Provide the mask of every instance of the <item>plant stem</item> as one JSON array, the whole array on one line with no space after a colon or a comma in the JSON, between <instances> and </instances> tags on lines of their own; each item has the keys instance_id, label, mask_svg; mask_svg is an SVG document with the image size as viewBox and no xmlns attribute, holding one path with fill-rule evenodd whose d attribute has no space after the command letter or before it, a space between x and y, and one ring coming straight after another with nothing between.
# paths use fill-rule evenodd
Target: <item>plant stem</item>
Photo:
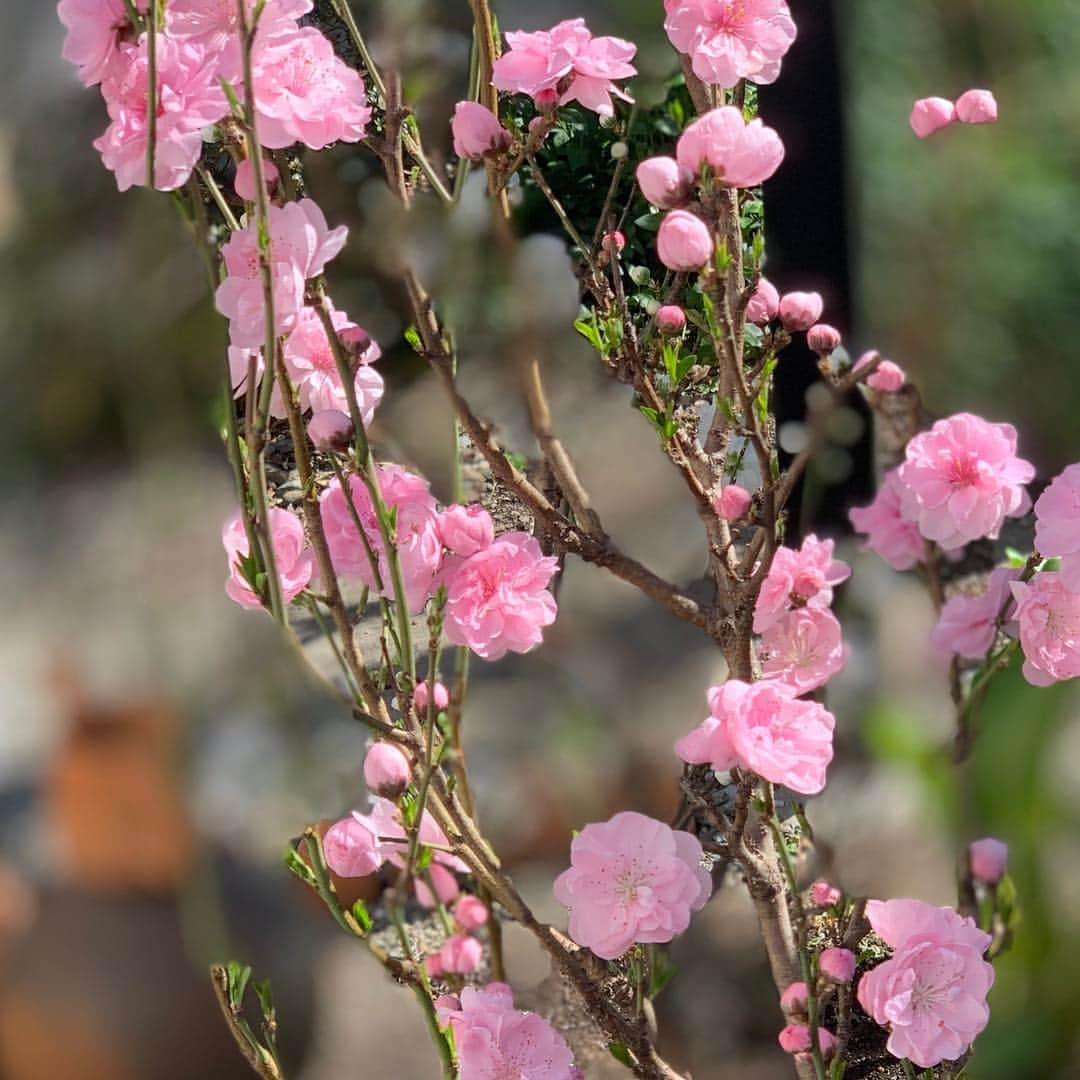
<instances>
[{"instance_id":1,"label":"plant stem","mask_svg":"<svg viewBox=\"0 0 1080 1080\"><path fill-rule=\"evenodd\" d=\"M146 151L147 171L147 186L154 190L155 184L156 146L157 130L158 96L157 36L159 0L150 0L149 11L149 25L146 30L147 38L147 141Z\"/></svg>"}]
</instances>

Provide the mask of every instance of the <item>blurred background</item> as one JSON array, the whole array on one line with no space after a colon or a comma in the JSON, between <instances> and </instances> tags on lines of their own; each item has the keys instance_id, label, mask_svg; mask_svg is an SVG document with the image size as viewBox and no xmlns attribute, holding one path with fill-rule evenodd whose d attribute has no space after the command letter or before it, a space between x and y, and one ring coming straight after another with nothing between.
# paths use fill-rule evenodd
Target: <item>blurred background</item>
<instances>
[{"instance_id":1,"label":"blurred background","mask_svg":"<svg viewBox=\"0 0 1080 1080\"><path fill-rule=\"evenodd\" d=\"M363 733L337 710L268 621L227 601L219 529L232 504L227 465L214 433L226 330L205 296L205 278L169 199L136 190L121 199L89 142L105 127L103 106L60 59L62 33L51 2L5 0L0 70L0 463L0 592L7 615L0 639L0 1079L244 1077L210 994L205 965L233 955L273 978L290 1074L309 1080L434 1076L418 1014L282 869L282 849L308 823L362 804ZM878 347L906 367L934 416L967 408L1013 424L1044 480L1080 455L1074 351L1080 328L1080 9L1065 0L837 0L792 2L801 35L763 109L790 149L769 213L770 277L824 289L832 317L856 349ZM840 607L854 655L830 702L839 720L839 754L827 791L810 806L820 845L814 868L856 893L955 902L955 860L967 841L990 832L1009 841L1024 921L991 997L993 1019L969 1071L978 1080L1080 1077L1080 912L1080 730L1074 686L1033 693L1010 671L989 697L975 758L957 776L940 751L951 733L944 678L924 646L933 618L922 588L844 542L857 571ZM466 735L487 824L540 913L558 920L549 882L565 862L570 830L629 806L666 818L674 805L673 740L700 718L704 688L720 676L717 657L688 630L600 571L569 565L558 620L538 654L478 668ZM701 572L699 524L649 430L561 322L552 335L551 383L561 426L614 536L660 572L689 582ZM778 1017L750 909L736 890L721 891L673 953L683 972L661 1000L665 1052L705 1080L777 1080L790 1074L774 1043ZM389 390L376 435L387 454L425 470L444 499L449 416L401 344L402 318L371 268L371 251L394 235L362 154L340 149L312 163L312 188L332 223L349 223L353 242L330 271L337 301L382 344ZM428 131L440 133L463 83L468 5L357 4L379 55L398 48ZM642 96L670 70L658 0L499 1L502 27L534 29L583 13L593 29L638 41ZM917 142L906 125L912 99L955 95L972 85L995 90L1002 121ZM483 412L503 409L498 356L469 355L466 376ZM435 227L418 256L447 279L468 217ZM521 989L544 978L544 960L515 937L510 972ZM498 418L527 451L515 406ZM857 470L831 480L856 492L870 484Z\"/></svg>"}]
</instances>

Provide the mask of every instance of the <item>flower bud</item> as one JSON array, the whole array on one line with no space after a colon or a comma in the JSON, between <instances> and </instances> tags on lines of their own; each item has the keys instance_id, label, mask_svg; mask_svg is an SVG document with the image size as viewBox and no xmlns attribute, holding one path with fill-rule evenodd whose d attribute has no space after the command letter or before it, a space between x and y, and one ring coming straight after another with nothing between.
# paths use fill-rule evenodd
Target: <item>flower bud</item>
<instances>
[{"instance_id":1,"label":"flower bud","mask_svg":"<svg viewBox=\"0 0 1080 1080\"><path fill-rule=\"evenodd\" d=\"M409 785L411 778L411 767L408 759L400 749L391 743L379 741L374 743L367 752L363 765L363 775L368 788L376 794L388 799L397 800Z\"/></svg>"},{"instance_id":2,"label":"flower bud","mask_svg":"<svg viewBox=\"0 0 1080 1080\"><path fill-rule=\"evenodd\" d=\"M436 978L441 977L444 973L441 957L439 953L428 954L424 959L424 967L429 978Z\"/></svg>"},{"instance_id":3,"label":"flower bud","mask_svg":"<svg viewBox=\"0 0 1080 1080\"><path fill-rule=\"evenodd\" d=\"M1007 869L1008 847L1003 841L993 837L987 837L971 843L968 848L968 862L972 877L988 885L996 885L1004 875Z\"/></svg>"},{"instance_id":4,"label":"flower bud","mask_svg":"<svg viewBox=\"0 0 1080 1080\"><path fill-rule=\"evenodd\" d=\"M744 517L750 508L752 501L752 496L746 489L736 484L730 484L723 487L713 505L719 518L729 521L736 521Z\"/></svg>"},{"instance_id":5,"label":"flower bud","mask_svg":"<svg viewBox=\"0 0 1080 1080\"><path fill-rule=\"evenodd\" d=\"M698 217L685 211L675 210L666 216L660 227L657 237L657 249L660 260L669 269L679 272L698 271L708 263L714 251L713 239L706 224Z\"/></svg>"},{"instance_id":6,"label":"flower bud","mask_svg":"<svg viewBox=\"0 0 1080 1080\"><path fill-rule=\"evenodd\" d=\"M429 700L428 693L428 684L426 680L417 684L414 691L413 700L414 706L418 714L422 716L426 715ZM436 681L434 688L434 703L437 711L445 710L449 704L449 694L446 687L442 682Z\"/></svg>"},{"instance_id":7,"label":"flower bud","mask_svg":"<svg viewBox=\"0 0 1080 1080\"><path fill-rule=\"evenodd\" d=\"M328 868L340 877L346 878L363 877L374 873L384 861L379 848L378 837L368 822L355 813L337 822L328 829L322 840L324 855Z\"/></svg>"},{"instance_id":8,"label":"flower bud","mask_svg":"<svg viewBox=\"0 0 1080 1080\"><path fill-rule=\"evenodd\" d=\"M454 150L458 157L478 161L488 154L505 150L511 145L512 136L499 122L498 118L485 106L473 101L459 101L457 105L451 122Z\"/></svg>"},{"instance_id":9,"label":"flower bud","mask_svg":"<svg viewBox=\"0 0 1080 1080\"><path fill-rule=\"evenodd\" d=\"M811 1047L810 1032L808 1026L801 1024L789 1024L782 1029L778 1036L778 1043L785 1052L793 1054L810 1052Z\"/></svg>"},{"instance_id":10,"label":"flower bud","mask_svg":"<svg viewBox=\"0 0 1080 1080\"><path fill-rule=\"evenodd\" d=\"M465 894L460 897L454 908L454 916L457 923L465 930L475 930L486 924L489 918L489 911L486 905L476 896Z\"/></svg>"},{"instance_id":11,"label":"flower bud","mask_svg":"<svg viewBox=\"0 0 1080 1080\"><path fill-rule=\"evenodd\" d=\"M902 389L906 381L906 376L902 368L890 360L886 359L881 362L873 373L867 378L866 383L870 388L882 393L894 393Z\"/></svg>"},{"instance_id":12,"label":"flower bud","mask_svg":"<svg viewBox=\"0 0 1080 1080\"><path fill-rule=\"evenodd\" d=\"M554 112L558 105L559 101L559 96L558 91L552 88L547 88L539 91L534 97L534 103L539 112L547 114Z\"/></svg>"},{"instance_id":13,"label":"flower bud","mask_svg":"<svg viewBox=\"0 0 1080 1080\"><path fill-rule=\"evenodd\" d=\"M256 198L255 180L253 164L249 158L237 163L233 185L235 191L238 196L248 202L254 202ZM268 191L272 192L275 185L279 178L279 172L273 162L264 158L262 162L263 179Z\"/></svg>"},{"instance_id":14,"label":"flower bud","mask_svg":"<svg viewBox=\"0 0 1080 1080\"><path fill-rule=\"evenodd\" d=\"M805 1014L808 1002L808 990L805 982L799 981L791 984L783 991L780 1001L781 1007L785 1014L794 1014L798 1015Z\"/></svg>"},{"instance_id":15,"label":"flower bud","mask_svg":"<svg viewBox=\"0 0 1080 1080\"><path fill-rule=\"evenodd\" d=\"M856 956L850 949L833 947L824 949L818 957L819 970L823 977L834 983L843 984L850 982L854 975L856 967Z\"/></svg>"},{"instance_id":16,"label":"flower bud","mask_svg":"<svg viewBox=\"0 0 1080 1080\"><path fill-rule=\"evenodd\" d=\"M692 174L671 157L660 156L647 159L641 162L636 171L637 182L645 198L654 205L662 209L671 209L685 206L690 198L693 182Z\"/></svg>"},{"instance_id":17,"label":"flower bud","mask_svg":"<svg viewBox=\"0 0 1080 1080\"><path fill-rule=\"evenodd\" d=\"M444 941L438 953L438 957L442 972L448 974L469 974L478 970L482 961L483 951L480 942L471 936L455 933Z\"/></svg>"},{"instance_id":18,"label":"flower bud","mask_svg":"<svg viewBox=\"0 0 1080 1080\"><path fill-rule=\"evenodd\" d=\"M663 335L674 336L682 332L686 325L687 320L684 310L677 305L665 305L658 308L655 314L657 330Z\"/></svg>"},{"instance_id":19,"label":"flower bud","mask_svg":"<svg viewBox=\"0 0 1080 1080\"><path fill-rule=\"evenodd\" d=\"M828 324L816 323L807 332L807 343L810 350L822 357L830 356L840 345L842 340L840 332Z\"/></svg>"},{"instance_id":20,"label":"flower bud","mask_svg":"<svg viewBox=\"0 0 1080 1080\"><path fill-rule=\"evenodd\" d=\"M455 504L448 507L439 516L437 523L438 532L444 547L460 556L468 557L490 546L495 539L494 524L487 510L479 502L466 505Z\"/></svg>"},{"instance_id":21,"label":"flower bud","mask_svg":"<svg viewBox=\"0 0 1080 1080\"><path fill-rule=\"evenodd\" d=\"M618 255L625 247L626 242L624 234L618 230L614 230L604 234L601 242L601 246L604 251L611 255Z\"/></svg>"},{"instance_id":22,"label":"flower bud","mask_svg":"<svg viewBox=\"0 0 1080 1080\"><path fill-rule=\"evenodd\" d=\"M996 100L991 91L980 89L970 89L957 99L955 107L956 118L960 121L967 124L981 124L997 122L998 114L998 108Z\"/></svg>"},{"instance_id":23,"label":"flower bud","mask_svg":"<svg viewBox=\"0 0 1080 1080\"><path fill-rule=\"evenodd\" d=\"M784 327L790 331L806 331L818 321L823 313L823 300L818 292L800 292L796 291L784 295L779 304L779 315Z\"/></svg>"},{"instance_id":24,"label":"flower bud","mask_svg":"<svg viewBox=\"0 0 1080 1080\"><path fill-rule=\"evenodd\" d=\"M825 908L832 907L840 901L842 894L840 890L826 881L819 879L812 884L809 891L811 902L816 908Z\"/></svg>"},{"instance_id":25,"label":"flower bud","mask_svg":"<svg viewBox=\"0 0 1080 1080\"><path fill-rule=\"evenodd\" d=\"M924 139L952 123L956 118L956 109L951 101L938 97L932 97L915 101L910 116L910 126L918 138Z\"/></svg>"},{"instance_id":26,"label":"flower bud","mask_svg":"<svg viewBox=\"0 0 1080 1080\"><path fill-rule=\"evenodd\" d=\"M780 297L778 290L766 278L760 277L746 307L746 319L754 325L763 326L775 319L779 311Z\"/></svg>"},{"instance_id":27,"label":"flower bud","mask_svg":"<svg viewBox=\"0 0 1080 1080\"><path fill-rule=\"evenodd\" d=\"M333 450L344 451L349 447L354 435L353 423L346 414L336 409L326 409L313 414L307 425L307 433L314 446L321 450Z\"/></svg>"}]
</instances>

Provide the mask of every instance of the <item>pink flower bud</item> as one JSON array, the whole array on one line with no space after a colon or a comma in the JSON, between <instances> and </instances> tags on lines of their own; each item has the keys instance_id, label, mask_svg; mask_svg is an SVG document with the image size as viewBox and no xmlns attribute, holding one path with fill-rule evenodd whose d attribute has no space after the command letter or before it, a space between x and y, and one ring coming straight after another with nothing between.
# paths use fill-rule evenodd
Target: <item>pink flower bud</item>
<instances>
[{"instance_id":1,"label":"pink flower bud","mask_svg":"<svg viewBox=\"0 0 1080 1080\"><path fill-rule=\"evenodd\" d=\"M253 165L250 159L245 159L237 164L234 180L234 189L237 195L249 202L254 202L256 198L254 171ZM262 163L263 179L269 193L272 191L279 177L278 170L271 160L263 159Z\"/></svg>"},{"instance_id":2,"label":"pink flower bud","mask_svg":"<svg viewBox=\"0 0 1080 1080\"><path fill-rule=\"evenodd\" d=\"M428 954L424 959L424 964L426 972L429 978L437 978L443 975L444 971L440 955L439 953Z\"/></svg>"},{"instance_id":3,"label":"pink flower bud","mask_svg":"<svg viewBox=\"0 0 1080 1080\"><path fill-rule=\"evenodd\" d=\"M664 305L657 310L655 318L657 328L661 334L672 336L679 334L685 327L687 320L684 310L676 305Z\"/></svg>"},{"instance_id":4,"label":"pink flower bud","mask_svg":"<svg viewBox=\"0 0 1080 1080\"><path fill-rule=\"evenodd\" d=\"M414 691L413 700L414 706L418 714L422 716L426 715L429 700L428 693L428 684L426 680L417 684ZM446 687L442 682L436 681L434 688L434 703L437 711L445 710L449 704L449 694Z\"/></svg>"},{"instance_id":5,"label":"pink flower bud","mask_svg":"<svg viewBox=\"0 0 1080 1080\"><path fill-rule=\"evenodd\" d=\"M462 934L455 934L445 940L439 951L438 957L443 972L449 974L468 974L478 970L482 961L482 947L478 939Z\"/></svg>"},{"instance_id":6,"label":"pink flower bud","mask_svg":"<svg viewBox=\"0 0 1080 1080\"><path fill-rule=\"evenodd\" d=\"M796 291L784 295L779 304L779 315L784 327L790 331L805 331L819 321L823 311L823 300L818 292L800 292Z\"/></svg>"},{"instance_id":7,"label":"pink flower bud","mask_svg":"<svg viewBox=\"0 0 1080 1080\"><path fill-rule=\"evenodd\" d=\"M990 885L996 885L1004 875L1007 867L1008 847L1003 841L993 837L987 837L970 843L968 850L968 857L970 872L975 879Z\"/></svg>"},{"instance_id":8,"label":"pink flower bud","mask_svg":"<svg viewBox=\"0 0 1080 1080\"><path fill-rule=\"evenodd\" d=\"M373 744L366 754L363 765L363 775L368 788L376 794L395 801L407 788L411 779L411 767L408 759L398 747L390 743L380 741Z\"/></svg>"},{"instance_id":9,"label":"pink flower bud","mask_svg":"<svg viewBox=\"0 0 1080 1080\"><path fill-rule=\"evenodd\" d=\"M689 170L683 167L673 158L664 156L648 158L641 162L636 171L638 184L645 198L654 205L663 209L672 209L685 206L690 198L693 182L693 177Z\"/></svg>"},{"instance_id":10,"label":"pink flower bud","mask_svg":"<svg viewBox=\"0 0 1080 1080\"><path fill-rule=\"evenodd\" d=\"M460 898L454 908L454 917L458 924L465 930L476 930L487 923L489 916L488 908L478 897L468 894L463 894Z\"/></svg>"},{"instance_id":11,"label":"pink flower bud","mask_svg":"<svg viewBox=\"0 0 1080 1080\"><path fill-rule=\"evenodd\" d=\"M618 230L614 230L604 234L601 244L604 251L611 255L617 255L625 248L626 240L624 234Z\"/></svg>"},{"instance_id":12,"label":"pink flower bud","mask_svg":"<svg viewBox=\"0 0 1080 1080\"><path fill-rule=\"evenodd\" d=\"M906 376L902 368L890 360L886 359L881 362L873 373L867 378L866 383L870 388L882 393L894 393L902 389L906 381Z\"/></svg>"},{"instance_id":13,"label":"pink flower bud","mask_svg":"<svg viewBox=\"0 0 1080 1080\"><path fill-rule=\"evenodd\" d=\"M752 496L746 489L736 484L729 484L722 488L714 503L714 507L719 518L730 521L736 521L744 517L750 508L752 501Z\"/></svg>"},{"instance_id":14,"label":"pink flower bud","mask_svg":"<svg viewBox=\"0 0 1080 1080\"><path fill-rule=\"evenodd\" d=\"M774 285L762 276L758 281L754 291L747 304L746 311L746 318L750 323L760 326L764 326L775 318L779 312L780 296Z\"/></svg>"},{"instance_id":15,"label":"pink flower bud","mask_svg":"<svg viewBox=\"0 0 1080 1080\"><path fill-rule=\"evenodd\" d=\"M805 982L800 981L790 984L783 992L780 999L781 1007L785 1014L804 1014L807 1008L808 998L808 990Z\"/></svg>"},{"instance_id":16,"label":"pink flower bud","mask_svg":"<svg viewBox=\"0 0 1080 1080\"><path fill-rule=\"evenodd\" d=\"M534 103L539 112L546 113L554 112L559 103L559 92L553 88L546 88L537 92L534 96Z\"/></svg>"},{"instance_id":17,"label":"pink flower bud","mask_svg":"<svg viewBox=\"0 0 1080 1080\"><path fill-rule=\"evenodd\" d=\"M792 1054L809 1052L811 1048L810 1032L808 1026L801 1024L789 1024L782 1029L778 1037L779 1044L783 1050Z\"/></svg>"},{"instance_id":18,"label":"pink flower bud","mask_svg":"<svg viewBox=\"0 0 1080 1080\"><path fill-rule=\"evenodd\" d=\"M325 409L313 414L307 425L307 433L314 446L321 450L346 450L353 439L354 431L351 419L345 413L335 409Z\"/></svg>"},{"instance_id":19,"label":"pink flower bud","mask_svg":"<svg viewBox=\"0 0 1080 1080\"><path fill-rule=\"evenodd\" d=\"M910 117L910 125L914 133L921 139L926 138L952 123L956 118L956 109L951 101L938 97L931 97L915 101Z\"/></svg>"},{"instance_id":20,"label":"pink flower bud","mask_svg":"<svg viewBox=\"0 0 1080 1080\"><path fill-rule=\"evenodd\" d=\"M669 269L679 272L699 271L710 260L714 249L713 240L708 228L701 219L686 211L676 210L668 214L661 224L657 238L657 249L660 260Z\"/></svg>"},{"instance_id":21,"label":"pink flower bud","mask_svg":"<svg viewBox=\"0 0 1080 1080\"><path fill-rule=\"evenodd\" d=\"M832 907L840 901L842 894L839 889L824 880L817 880L811 886L809 892L811 903L818 908Z\"/></svg>"},{"instance_id":22,"label":"pink flower bud","mask_svg":"<svg viewBox=\"0 0 1080 1080\"><path fill-rule=\"evenodd\" d=\"M452 129L454 150L458 157L478 161L488 154L505 150L511 145L512 137L490 110L477 102L463 101L457 103L451 125Z\"/></svg>"},{"instance_id":23,"label":"pink flower bud","mask_svg":"<svg viewBox=\"0 0 1080 1080\"><path fill-rule=\"evenodd\" d=\"M818 1045L824 1060L828 1061L835 1055L838 1044L838 1039L833 1033L826 1029L818 1027Z\"/></svg>"},{"instance_id":24,"label":"pink flower bud","mask_svg":"<svg viewBox=\"0 0 1080 1080\"><path fill-rule=\"evenodd\" d=\"M359 814L354 814L337 822L328 829L322 840L324 854L327 865L332 872L343 878L364 877L373 873L381 866L383 859L378 843L378 837L369 821Z\"/></svg>"},{"instance_id":25,"label":"pink flower bud","mask_svg":"<svg viewBox=\"0 0 1080 1080\"><path fill-rule=\"evenodd\" d=\"M856 958L853 952L845 948L834 948L825 948L821 953L818 960L820 973L827 979L838 984L845 984L851 981L854 975L856 966Z\"/></svg>"},{"instance_id":26,"label":"pink flower bud","mask_svg":"<svg viewBox=\"0 0 1080 1080\"><path fill-rule=\"evenodd\" d=\"M443 546L462 557L467 557L487 548L493 543L495 537L494 524L487 510L479 502L466 505L455 504L448 507L439 516L437 527Z\"/></svg>"},{"instance_id":27,"label":"pink flower bud","mask_svg":"<svg viewBox=\"0 0 1080 1080\"><path fill-rule=\"evenodd\" d=\"M996 122L998 118L998 108L996 100L991 91L980 89L972 89L967 91L958 98L955 107L956 118L960 121L967 124L983 124Z\"/></svg>"},{"instance_id":28,"label":"pink flower bud","mask_svg":"<svg viewBox=\"0 0 1080 1080\"><path fill-rule=\"evenodd\" d=\"M807 339L808 347L815 353L821 356L829 356L840 346L842 339L840 332L828 324L816 323L807 332Z\"/></svg>"}]
</instances>

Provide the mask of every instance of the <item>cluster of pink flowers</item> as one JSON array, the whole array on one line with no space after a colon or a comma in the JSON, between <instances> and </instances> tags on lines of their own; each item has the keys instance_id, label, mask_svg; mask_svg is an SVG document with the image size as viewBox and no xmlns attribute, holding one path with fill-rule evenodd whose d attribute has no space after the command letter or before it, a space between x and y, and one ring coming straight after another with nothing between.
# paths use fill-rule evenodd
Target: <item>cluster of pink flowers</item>
<instances>
[{"instance_id":1,"label":"cluster of pink flowers","mask_svg":"<svg viewBox=\"0 0 1080 1080\"><path fill-rule=\"evenodd\" d=\"M711 894L711 877L702 864L702 847L695 837L642 814L630 811L618 813L606 822L588 824L574 839L571 846L571 866L554 881L555 897L569 909L569 936L577 943L609 961L622 955L635 943L667 943L688 927L691 913L703 907Z\"/></svg>"},{"instance_id":2,"label":"cluster of pink flowers","mask_svg":"<svg viewBox=\"0 0 1080 1080\"><path fill-rule=\"evenodd\" d=\"M252 53L256 130L262 146L281 149L299 142L318 150L337 140L356 142L364 137L371 114L362 77L335 56L331 43L315 28L298 26L296 19L312 9L312 0L270 0L261 7L248 0L249 18L260 11ZM167 6L164 30L153 32L157 65L153 187L168 191L184 185L201 154L203 130L222 120L230 111L222 81L239 93L241 73L238 8L229 0L176 0ZM63 56L78 66L84 84L100 83L110 120L109 128L95 143L106 166L115 173L120 190L147 182L149 67L149 31L132 25L124 0L59 0L58 13L67 30ZM145 14L149 4L141 0L137 9Z\"/></svg>"},{"instance_id":3,"label":"cluster of pink flowers","mask_svg":"<svg viewBox=\"0 0 1080 1080\"><path fill-rule=\"evenodd\" d=\"M773 83L779 75L782 59L796 38L796 28L785 0L665 0L665 29L675 49L691 58L693 72L703 82L724 87L733 87L739 80L746 79L761 84Z\"/></svg>"},{"instance_id":4,"label":"cluster of pink flowers","mask_svg":"<svg viewBox=\"0 0 1080 1080\"><path fill-rule=\"evenodd\" d=\"M911 898L884 902L871 900L865 910L873 930L894 950L892 957L863 975L856 991L861 1006L876 1022L891 1029L887 1046L889 1053L925 1069L961 1057L988 1023L989 1013L986 998L995 978L993 968L983 957L992 940L969 919L960 916L950 908L939 908Z\"/></svg>"},{"instance_id":5,"label":"cluster of pink flowers","mask_svg":"<svg viewBox=\"0 0 1080 1080\"><path fill-rule=\"evenodd\" d=\"M452 1030L458 1062L458 1074L461 1080L492 1080L497 1077L516 1078L523 1080L582 1080L582 1075L574 1065L573 1056L565 1041L548 1021L536 1014L514 1009L511 987L502 983L490 983L483 987L465 987L459 996L442 996L436 1002L440 1023Z\"/></svg>"},{"instance_id":6,"label":"cluster of pink flowers","mask_svg":"<svg viewBox=\"0 0 1080 1080\"><path fill-rule=\"evenodd\" d=\"M849 578L851 573L850 567L842 561L834 558L834 541L821 540L813 533L805 538L799 550L783 546L778 549L759 593L754 612L754 631L761 634L793 608L804 607L827 609L833 601L833 588Z\"/></svg>"},{"instance_id":7,"label":"cluster of pink flowers","mask_svg":"<svg viewBox=\"0 0 1080 1080\"><path fill-rule=\"evenodd\" d=\"M314 555L306 543L303 526L296 516L284 509L272 508L269 512L269 531L283 598L286 603L290 602L308 586L316 573ZM222 542L227 555L230 574L225 585L226 594L239 605L249 608L260 608L263 602L243 573L240 562L250 554L248 538L242 515L237 510L225 522L222 532Z\"/></svg>"},{"instance_id":8,"label":"cluster of pink flowers","mask_svg":"<svg viewBox=\"0 0 1080 1080\"><path fill-rule=\"evenodd\" d=\"M914 102L910 117L910 126L918 138L926 138L955 122L970 124L984 124L996 122L998 115L997 103L992 91L981 89L970 89L954 102L942 97L928 97Z\"/></svg>"},{"instance_id":9,"label":"cluster of pink flowers","mask_svg":"<svg viewBox=\"0 0 1080 1080\"><path fill-rule=\"evenodd\" d=\"M614 112L612 96L631 103L632 99L614 81L634 77L636 69L631 62L636 53L636 45L616 37L594 37L586 27L584 18L562 21L549 31L506 33L509 49L494 63L493 84L502 91L529 94L543 111L574 101L602 116L612 116Z\"/></svg>"},{"instance_id":10,"label":"cluster of pink flowers","mask_svg":"<svg viewBox=\"0 0 1080 1080\"><path fill-rule=\"evenodd\" d=\"M488 922L489 910L477 897L464 893L458 899L452 911L456 929L443 942L438 951L425 956L425 967L429 976L433 978L451 975L467 975L479 970L483 957L482 943L470 932L478 930Z\"/></svg>"},{"instance_id":11,"label":"cluster of pink flowers","mask_svg":"<svg viewBox=\"0 0 1080 1080\"><path fill-rule=\"evenodd\" d=\"M708 695L710 714L701 725L675 743L676 754L689 764L707 764L718 774L739 767L804 795L818 794L825 787L827 767L832 760L835 717L819 703L798 697L796 688L778 680L770 679L752 683L730 679L724 684L710 688Z\"/></svg>"}]
</instances>

